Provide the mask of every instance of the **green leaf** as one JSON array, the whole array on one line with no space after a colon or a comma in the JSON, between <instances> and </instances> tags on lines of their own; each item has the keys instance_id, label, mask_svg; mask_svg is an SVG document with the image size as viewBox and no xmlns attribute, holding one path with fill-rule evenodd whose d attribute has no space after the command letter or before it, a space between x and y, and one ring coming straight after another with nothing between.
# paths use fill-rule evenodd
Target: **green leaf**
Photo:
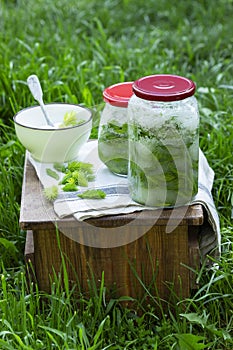
<instances>
[{"instance_id":1,"label":"green leaf","mask_svg":"<svg viewBox=\"0 0 233 350\"><path fill-rule=\"evenodd\" d=\"M59 180L60 177L59 177L58 173L49 168L46 168L46 171L47 175L57 180Z\"/></svg>"},{"instance_id":2,"label":"green leaf","mask_svg":"<svg viewBox=\"0 0 233 350\"><path fill-rule=\"evenodd\" d=\"M87 190L83 192L80 194L78 194L79 197L83 199L104 199L106 197L106 193L104 191L97 189L90 189L92 190Z\"/></svg>"},{"instance_id":3,"label":"green leaf","mask_svg":"<svg viewBox=\"0 0 233 350\"><path fill-rule=\"evenodd\" d=\"M65 184L69 182L69 181L72 177L72 173L69 171L70 172L66 173L62 179L59 184Z\"/></svg>"},{"instance_id":4,"label":"green leaf","mask_svg":"<svg viewBox=\"0 0 233 350\"><path fill-rule=\"evenodd\" d=\"M207 349L212 343L207 344L203 344L203 342L205 339L206 338L201 336L190 334L175 334L175 336L178 340L179 348L179 350L196 350ZM203 341L202 342L202 343L199 342Z\"/></svg>"},{"instance_id":5,"label":"green leaf","mask_svg":"<svg viewBox=\"0 0 233 350\"><path fill-rule=\"evenodd\" d=\"M84 327L83 323L79 323L78 325L79 331L79 340L81 344L82 348L80 349L88 349L90 346L89 340L87 336L85 326Z\"/></svg>"},{"instance_id":6,"label":"green leaf","mask_svg":"<svg viewBox=\"0 0 233 350\"><path fill-rule=\"evenodd\" d=\"M79 186L86 187L88 186L88 180L85 173L82 171L76 171L72 173L73 178L75 179L75 184L76 182Z\"/></svg>"},{"instance_id":7,"label":"green leaf","mask_svg":"<svg viewBox=\"0 0 233 350\"><path fill-rule=\"evenodd\" d=\"M15 346L11 346L8 342L9 341L5 341L1 339L0 340L0 345L2 350L15 350ZM7 333L11 334L10 332Z\"/></svg>"},{"instance_id":8,"label":"green leaf","mask_svg":"<svg viewBox=\"0 0 233 350\"><path fill-rule=\"evenodd\" d=\"M59 128L70 127L75 126L81 124L85 122L85 120L78 120L77 117L77 113L74 111L69 111L71 112L66 112L63 119L63 124L62 122L59 126Z\"/></svg>"},{"instance_id":9,"label":"green leaf","mask_svg":"<svg viewBox=\"0 0 233 350\"><path fill-rule=\"evenodd\" d=\"M80 170L90 174L93 174L93 164L79 161L73 161L68 164L67 169L72 172L76 170L80 171Z\"/></svg>"},{"instance_id":10,"label":"green leaf","mask_svg":"<svg viewBox=\"0 0 233 350\"><path fill-rule=\"evenodd\" d=\"M51 334L52 333L56 335L62 339L64 341L67 337L66 333L54 328L46 326L40 325L39 324L39 328L43 329L48 332L47 333L47 334ZM55 341L56 341L54 337L52 336L51 338Z\"/></svg>"},{"instance_id":11,"label":"green leaf","mask_svg":"<svg viewBox=\"0 0 233 350\"><path fill-rule=\"evenodd\" d=\"M3 245L5 249L10 250L15 253L17 253L17 249L14 242L11 242L11 241L4 238L0 238L0 245Z\"/></svg>"},{"instance_id":12,"label":"green leaf","mask_svg":"<svg viewBox=\"0 0 233 350\"><path fill-rule=\"evenodd\" d=\"M202 327L206 326L207 318L208 318L207 316L203 317L205 316L200 316L196 313L191 313L187 314L181 314L179 315L187 319L189 322L198 324L202 326Z\"/></svg>"},{"instance_id":13,"label":"green leaf","mask_svg":"<svg viewBox=\"0 0 233 350\"><path fill-rule=\"evenodd\" d=\"M109 320L109 315L107 315L102 321L99 326L93 340L93 344L94 346L89 349L92 350L93 347L93 350L96 349L96 345L98 344L98 345L102 342L99 342L99 340L103 335L104 328L106 320Z\"/></svg>"},{"instance_id":14,"label":"green leaf","mask_svg":"<svg viewBox=\"0 0 233 350\"><path fill-rule=\"evenodd\" d=\"M78 188L75 183L66 183L62 188L62 190L66 192L70 192L77 191L78 189Z\"/></svg>"},{"instance_id":15,"label":"green leaf","mask_svg":"<svg viewBox=\"0 0 233 350\"><path fill-rule=\"evenodd\" d=\"M57 162L53 164L54 169L58 171L59 172L65 173L66 171L66 167L63 163L59 163Z\"/></svg>"}]
</instances>

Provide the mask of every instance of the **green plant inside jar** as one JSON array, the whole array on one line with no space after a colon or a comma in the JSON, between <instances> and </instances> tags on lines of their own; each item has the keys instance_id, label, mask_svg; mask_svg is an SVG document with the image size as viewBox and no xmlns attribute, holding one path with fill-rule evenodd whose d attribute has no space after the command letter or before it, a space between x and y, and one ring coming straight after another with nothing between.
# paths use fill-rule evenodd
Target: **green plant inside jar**
<instances>
[{"instance_id":1,"label":"green plant inside jar","mask_svg":"<svg viewBox=\"0 0 233 350\"><path fill-rule=\"evenodd\" d=\"M192 131L182 130L178 124L174 123L175 117L165 122L161 128L155 128L147 129L135 123L131 124L129 130L130 149L129 172L129 183L132 199L143 204L166 207L188 203L197 192L198 180L198 156L192 152L192 148L196 149L196 144L198 137L198 128Z\"/></svg>"},{"instance_id":2,"label":"green plant inside jar","mask_svg":"<svg viewBox=\"0 0 233 350\"><path fill-rule=\"evenodd\" d=\"M112 120L101 126L101 129L98 141L98 146L99 158L104 162L111 172L122 175L127 175L128 171L128 123L119 124L116 120Z\"/></svg>"}]
</instances>

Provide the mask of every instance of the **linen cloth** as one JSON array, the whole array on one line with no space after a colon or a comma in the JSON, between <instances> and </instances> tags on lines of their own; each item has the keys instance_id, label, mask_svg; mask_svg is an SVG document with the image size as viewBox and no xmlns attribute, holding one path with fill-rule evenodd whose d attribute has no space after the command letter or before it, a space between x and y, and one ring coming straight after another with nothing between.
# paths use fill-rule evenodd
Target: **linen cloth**
<instances>
[{"instance_id":1,"label":"linen cloth","mask_svg":"<svg viewBox=\"0 0 233 350\"><path fill-rule=\"evenodd\" d=\"M88 187L79 188L78 192L63 192L60 187L57 199L53 201L54 211L60 219L71 215L76 219L80 221L90 218L111 215L132 213L138 211L156 209L137 203L130 198L126 177L118 176L110 172L98 157L97 140L93 140L85 144L80 151L77 160L94 164L95 180L89 183ZM221 234L218 214L213 199L211 192L213 186L214 176L214 172L210 166L203 152L199 149L199 175L198 192L191 204L201 204L204 209L204 223L200 228L200 239L199 246L202 260L206 258L207 254L217 258L220 254ZM29 160L33 166L44 189L53 185L58 185L58 181L47 174L46 169L48 168L53 169L53 164L36 162L28 152ZM102 189L106 194L106 198L100 200L94 199L82 199L76 195L91 188ZM60 173L60 180L65 175Z\"/></svg>"}]
</instances>

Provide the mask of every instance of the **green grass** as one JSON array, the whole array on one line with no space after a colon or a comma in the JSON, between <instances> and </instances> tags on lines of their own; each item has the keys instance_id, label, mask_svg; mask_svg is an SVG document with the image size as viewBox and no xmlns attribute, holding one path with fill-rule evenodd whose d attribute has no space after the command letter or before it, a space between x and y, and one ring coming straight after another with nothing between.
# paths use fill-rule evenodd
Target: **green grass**
<instances>
[{"instance_id":1,"label":"green grass","mask_svg":"<svg viewBox=\"0 0 233 350\"><path fill-rule=\"evenodd\" d=\"M0 304L0 349L173 349L177 350L216 349L233 349L233 280L232 275L233 267L232 242L233 228L231 214L233 203L233 63L232 59L233 43L233 0L220 0L216 2L180 0L175 2L162 0L152 1L115 0L93 1L12 0L6 1L0 0L0 157L1 191L0 216L0 269L1 273ZM149 307L139 314L122 306L119 300L111 300L105 303L104 275L100 291L91 287L93 295L87 300L81 294L78 298L74 291L68 289L62 290L60 276L56 278L50 295L43 295L34 284L27 290L23 257L25 233L21 231L18 224L24 157L24 150L15 137L12 116L22 108L35 103L25 83L27 76L34 73L41 79L45 102L60 101L74 103L81 103L99 110L102 105L102 92L105 87L120 81L134 80L145 75L160 73L171 73L187 76L197 83L197 96L200 112L200 145L215 173L213 195L220 219L222 239L222 253L218 268L196 272L201 288L185 301L177 301L174 312L164 310L159 317L153 308L153 298ZM99 113L96 113L92 137L97 137Z\"/></svg>"}]
</instances>

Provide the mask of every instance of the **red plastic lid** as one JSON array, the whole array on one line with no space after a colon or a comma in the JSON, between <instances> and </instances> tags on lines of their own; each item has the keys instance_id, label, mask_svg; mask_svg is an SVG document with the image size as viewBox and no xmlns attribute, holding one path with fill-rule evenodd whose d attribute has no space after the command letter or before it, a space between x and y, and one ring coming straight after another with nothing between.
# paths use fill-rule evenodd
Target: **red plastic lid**
<instances>
[{"instance_id":1,"label":"red plastic lid","mask_svg":"<svg viewBox=\"0 0 233 350\"><path fill-rule=\"evenodd\" d=\"M146 100L161 101L175 101L184 99L193 95L195 92L196 87L193 81L184 77L179 76L175 75L170 75L165 74L161 75L154 75L143 77L137 80L133 85L133 91L135 95L141 98Z\"/></svg>"},{"instance_id":2,"label":"red plastic lid","mask_svg":"<svg viewBox=\"0 0 233 350\"><path fill-rule=\"evenodd\" d=\"M133 95L133 91L132 88L133 82L125 82L123 83L119 83L108 87L103 91L103 95L104 101L109 103L114 106L122 107L126 107L128 106L128 102L132 95Z\"/></svg>"}]
</instances>

